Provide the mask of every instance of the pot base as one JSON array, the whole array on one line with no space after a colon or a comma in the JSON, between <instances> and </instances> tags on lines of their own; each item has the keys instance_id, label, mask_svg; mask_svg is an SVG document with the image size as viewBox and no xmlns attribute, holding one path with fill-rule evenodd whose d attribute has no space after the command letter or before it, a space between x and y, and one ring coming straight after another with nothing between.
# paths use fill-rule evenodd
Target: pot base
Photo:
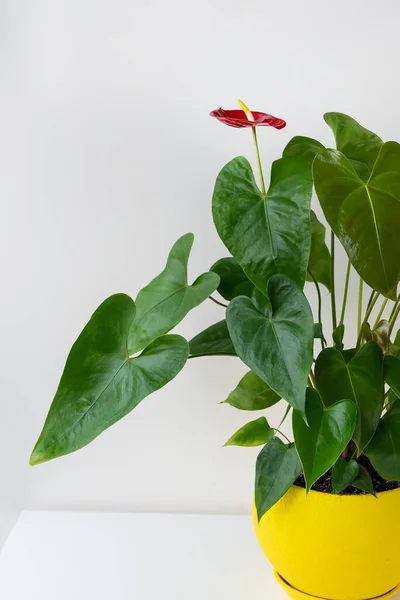
<instances>
[{"instance_id":1,"label":"pot base","mask_svg":"<svg viewBox=\"0 0 400 600\"><path fill-rule=\"evenodd\" d=\"M300 591L294 588L275 571L274 572L275 577L280 584L286 592L291 599L296 600L328 600L310 595ZM374 598L366 599L364 600L385 600L393 597L396 593L400 591L400 585L395 588L391 590L383 595Z\"/></svg>"}]
</instances>

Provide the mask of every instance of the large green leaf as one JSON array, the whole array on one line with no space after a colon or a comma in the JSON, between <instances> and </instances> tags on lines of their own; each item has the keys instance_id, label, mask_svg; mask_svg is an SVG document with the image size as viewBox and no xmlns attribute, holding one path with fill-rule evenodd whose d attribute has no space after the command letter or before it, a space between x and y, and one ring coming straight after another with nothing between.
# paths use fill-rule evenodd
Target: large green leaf
<instances>
[{"instance_id":1,"label":"large green leaf","mask_svg":"<svg viewBox=\"0 0 400 600\"><path fill-rule=\"evenodd\" d=\"M248 423L239 429L224 445L225 446L233 445L247 447L253 447L265 444L274 437L274 430L269 425L265 417L261 417Z\"/></svg>"},{"instance_id":2,"label":"large green leaf","mask_svg":"<svg viewBox=\"0 0 400 600\"><path fill-rule=\"evenodd\" d=\"M139 292L135 301L136 307L136 316L130 330L128 344L130 355L146 347L153 340L169 331L179 323L191 309L195 308L217 289L220 280L216 273L205 273L199 276L192 285L188 285L187 272L187 265L194 238L193 234L189 233L179 238L170 251L165 269L145 287Z\"/></svg>"},{"instance_id":3,"label":"large green leaf","mask_svg":"<svg viewBox=\"0 0 400 600\"><path fill-rule=\"evenodd\" d=\"M280 400L280 396L273 391L255 372L249 371L240 381L237 387L232 391L224 402L238 409L245 410L263 410L275 404Z\"/></svg>"},{"instance_id":4,"label":"large green leaf","mask_svg":"<svg viewBox=\"0 0 400 600\"><path fill-rule=\"evenodd\" d=\"M317 390L307 387L306 417L308 422L308 426L299 412L293 411L293 430L295 443L304 471L307 491L335 463L343 450L351 439L356 422L357 412L354 403L350 400L345 399L325 408Z\"/></svg>"},{"instance_id":5,"label":"large green leaf","mask_svg":"<svg viewBox=\"0 0 400 600\"><path fill-rule=\"evenodd\" d=\"M241 297L234 298L226 311L229 332L238 356L278 394L298 410L304 413L305 403L305 391L312 361L313 335L314 331L312 314L308 302L300 288L284 275L275 275L268 281L268 298L259 292L254 294L253 298Z\"/></svg>"},{"instance_id":6,"label":"large green leaf","mask_svg":"<svg viewBox=\"0 0 400 600\"><path fill-rule=\"evenodd\" d=\"M316 360L315 371L316 383L325 405L329 406L343 398L353 400L358 410L357 422L354 434L354 440L360 454L371 439L378 425L383 406L384 397L383 358L380 348L373 342L367 342L350 361L346 363L345 359L340 351L334 348L328 348L322 351Z\"/></svg>"},{"instance_id":7,"label":"large green leaf","mask_svg":"<svg viewBox=\"0 0 400 600\"><path fill-rule=\"evenodd\" d=\"M310 228L310 204L312 189L312 179L310 167L305 160L295 157L282 158L273 163L269 190L265 196L258 188L249 162L244 157L236 157L224 167L217 178L213 196L213 217L216 228L222 240L233 256L241 266L248 277L262 292L266 291L267 282L272 275L280 273L286 275L302 287L305 280L311 243Z\"/></svg>"},{"instance_id":8,"label":"large green leaf","mask_svg":"<svg viewBox=\"0 0 400 600\"><path fill-rule=\"evenodd\" d=\"M219 259L211 268L210 271L215 272L220 278L220 283L218 287L218 291L222 297L229 301L235 297L240 295L251 296L254 290L254 286L251 282L235 259L231 257Z\"/></svg>"},{"instance_id":9,"label":"large green leaf","mask_svg":"<svg viewBox=\"0 0 400 600\"><path fill-rule=\"evenodd\" d=\"M335 136L337 149L347 157L360 177L365 181L368 179L383 142L377 135L362 126L352 118L342 113L334 112L327 112L323 117L332 130Z\"/></svg>"},{"instance_id":10,"label":"large green leaf","mask_svg":"<svg viewBox=\"0 0 400 600\"><path fill-rule=\"evenodd\" d=\"M388 142L382 146L370 177L367 184L358 176L348 159L340 152L335 150L325 150L318 154L313 164L314 180L317 193L327 221L342 243L353 265L361 277L368 285L388 298L395 299L397 283L400 279L400 237L398 233L400 226L400 145L395 142Z\"/></svg>"},{"instance_id":11,"label":"large green leaf","mask_svg":"<svg viewBox=\"0 0 400 600\"><path fill-rule=\"evenodd\" d=\"M256 464L255 493L255 501L258 519L259 522L262 517L287 491L296 480L301 472L301 465L295 446L288 448L279 438L274 438L265 445L258 456Z\"/></svg>"},{"instance_id":12,"label":"large green leaf","mask_svg":"<svg viewBox=\"0 0 400 600\"><path fill-rule=\"evenodd\" d=\"M323 145L315 139L303 136L296 136L291 139L285 148L283 152L283 157L300 157L307 161L311 167L316 155L325 148Z\"/></svg>"},{"instance_id":13,"label":"large green leaf","mask_svg":"<svg viewBox=\"0 0 400 600\"><path fill-rule=\"evenodd\" d=\"M348 461L340 457L332 467L332 490L334 494L339 494L352 484L359 474L359 464L353 459Z\"/></svg>"},{"instance_id":14,"label":"large green leaf","mask_svg":"<svg viewBox=\"0 0 400 600\"><path fill-rule=\"evenodd\" d=\"M76 451L89 443L107 428L130 412L145 397L162 387L175 377L185 364L188 356L188 346L186 340L176 335L167 335L154 340L137 358L130 358L127 354L127 341L129 329L135 316L135 304L127 295L119 294L106 299L95 312L73 346L68 357L61 380L40 436L31 456L30 463L34 465Z\"/></svg>"},{"instance_id":15,"label":"large green leaf","mask_svg":"<svg viewBox=\"0 0 400 600\"><path fill-rule=\"evenodd\" d=\"M326 286L330 292L331 286L331 266L330 253L325 241L326 228L324 226L318 219L313 211L310 212L311 224L311 248L307 272L307 281L313 281L313 277L320 283Z\"/></svg>"},{"instance_id":16,"label":"large green leaf","mask_svg":"<svg viewBox=\"0 0 400 600\"><path fill-rule=\"evenodd\" d=\"M388 413L384 415L381 420L374 436L370 443L364 451L375 469L384 479L400 481L400 405L396 402Z\"/></svg>"},{"instance_id":17,"label":"large green leaf","mask_svg":"<svg viewBox=\"0 0 400 600\"><path fill-rule=\"evenodd\" d=\"M192 356L209 355L225 355L236 356L236 352L233 346L225 319L214 324L194 337L189 343L190 355Z\"/></svg>"}]
</instances>

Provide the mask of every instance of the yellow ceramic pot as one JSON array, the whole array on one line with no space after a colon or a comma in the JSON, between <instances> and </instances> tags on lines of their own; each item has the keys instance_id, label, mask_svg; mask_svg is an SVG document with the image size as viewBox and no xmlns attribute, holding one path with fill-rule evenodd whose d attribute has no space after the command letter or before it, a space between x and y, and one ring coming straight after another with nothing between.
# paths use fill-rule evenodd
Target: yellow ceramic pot
<instances>
[{"instance_id":1,"label":"yellow ceramic pot","mask_svg":"<svg viewBox=\"0 0 400 600\"><path fill-rule=\"evenodd\" d=\"M376 498L370 495L336 495L312 491L306 496L305 489L293 485L282 499L269 510L258 524L253 504L253 517L256 534L261 547L276 571L278 579L292 598L314 597L331 600L368 600L381 597L388 598L395 594L400 583L400 489L378 493Z\"/></svg>"}]
</instances>

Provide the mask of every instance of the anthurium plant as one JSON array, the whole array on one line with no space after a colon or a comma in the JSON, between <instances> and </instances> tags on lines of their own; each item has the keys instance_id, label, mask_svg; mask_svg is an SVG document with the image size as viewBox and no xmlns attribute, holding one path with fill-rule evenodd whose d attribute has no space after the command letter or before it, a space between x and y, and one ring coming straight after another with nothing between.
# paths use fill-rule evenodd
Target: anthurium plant
<instances>
[{"instance_id":1,"label":"anthurium plant","mask_svg":"<svg viewBox=\"0 0 400 600\"><path fill-rule=\"evenodd\" d=\"M229 253L189 285L186 272L194 235L186 234L173 245L164 270L133 298L119 293L105 300L96 310L71 349L58 388L30 461L34 465L71 453L87 445L110 426L133 410L144 398L169 383L192 357L228 355L242 361L250 369L224 402L242 411L266 411L278 402L286 403L281 423L271 425L266 414L248 422L227 441L226 445L263 446L256 462L255 499L259 520L296 481L308 491L330 473L329 492L337 494L354 490L376 494L375 479L400 482L400 333L395 330L400 305L397 290L400 274L400 143L386 142L345 114L330 112L324 116L336 139L336 149L326 148L313 138L293 137L272 167L267 188L257 142L257 127L266 126L282 129L286 122L265 113L250 111L242 102L240 110L215 110L210 115L231 127L251 129L255 145L259 184L246 157L233 158L218 174L212 200L214 225ZM171 332L191 310L210 297L224 308L225 316L189 341ZM340 315L335 290L335 244L341 243L348 257L344 291L340 298ZM358 315L345 315L351 277L359 282ZM358 336L344 348L345 317L358 321ZM310 207L314 187L330 232L326 243L326 230ZM321 286L331 296L331 314L326 322L322 319ZM305 281L319 302L314 316L304 292ZM282 434L280 425L290 414L294 442ZM365 286L370 288L368 302L363 302Z\"/></svg>"}]
</instances>

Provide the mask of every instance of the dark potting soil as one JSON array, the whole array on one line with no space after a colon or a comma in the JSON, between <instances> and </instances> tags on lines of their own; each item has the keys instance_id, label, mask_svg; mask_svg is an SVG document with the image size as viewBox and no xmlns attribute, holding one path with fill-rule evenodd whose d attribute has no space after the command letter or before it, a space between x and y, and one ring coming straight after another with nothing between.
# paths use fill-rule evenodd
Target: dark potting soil
<instances>
[{"instance_id":1,"label":"dark potting soil","mask_svg":"<svg viewBox=\"0 0 400 600\"><path fill-rule=\"evenodd\" d=\"M360 461L368 471L372 479L375 492L381 492L396 489L400 487L400 482L394 481L386 481L377 473L368 460L364 456ZM332 493L332 471L330 470L325 474L310 488L313 490L325 493ZM348 486L340 495L363 495L367 493L352 486ZM303 473L297 479L294 484L300 487L306 487Z\"/></svg>"}]
</instances>

